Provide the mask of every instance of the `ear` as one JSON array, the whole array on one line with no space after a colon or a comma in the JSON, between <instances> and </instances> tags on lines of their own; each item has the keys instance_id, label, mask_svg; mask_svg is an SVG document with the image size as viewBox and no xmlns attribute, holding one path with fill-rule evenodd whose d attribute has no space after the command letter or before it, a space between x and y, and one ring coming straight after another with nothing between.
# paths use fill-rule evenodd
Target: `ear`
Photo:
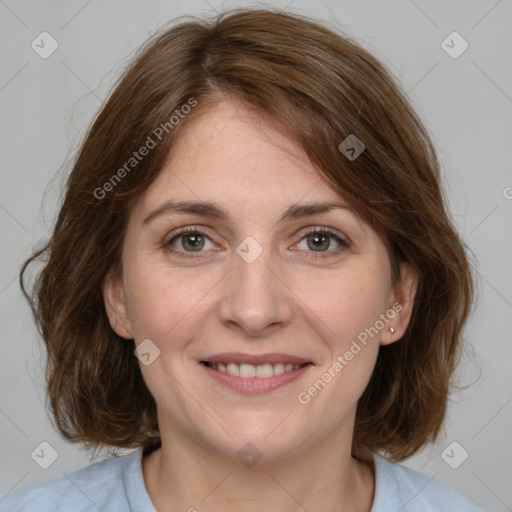
<instances>
[{"instance_id":1,"label":"ear","mask_svg":"<svg viewBox=\"0 0 512 512\"><path fill-rule=\"evenodd\" d=\"M104 302L109 322L113 330L120 336L127 339L133 339L132 329L125 300L125 296L122 281L119 277L115 276L113 272L109 272L104 281L102 288Z\"/></svg>"},{"instance_id":2,"label":"ear","mask_svg":"<svg viewBox=\"0 0 512 512\"><path fill-rule=\"evenodd\" d=\"M389 320L382 331L380 342L381 345L388 345L396 341L400 340L405 333L410 320L414 304L416 294L418 278L416 273L409 264L402 262L400 266L400 277L395 285L390 297L389 314L385 313ZM394 330L393 334L390 330L390 326Z\"/></svg>"}]
</instances>

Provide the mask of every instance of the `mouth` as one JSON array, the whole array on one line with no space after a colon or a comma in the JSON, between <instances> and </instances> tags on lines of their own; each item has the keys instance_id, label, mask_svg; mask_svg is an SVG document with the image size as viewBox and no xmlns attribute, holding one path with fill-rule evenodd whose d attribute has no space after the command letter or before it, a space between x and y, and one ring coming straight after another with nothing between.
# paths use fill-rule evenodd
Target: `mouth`
<instances>
[{"instance_id":1,"label":"mouth","mask_svg":"<svg viewBox=\"0 0 512 512\"><path fill-rule=\"evenodd\" d=\"M285 363L279 363L273 364L267 363L255 365L251 364L233 362L217 363L203 361L202 364L216 371L243 378L269 378L296 370L297 370L311 363L300 364Z\"/></svg>"},{"instance_id":2,"label":"mouth","mask_svg":"<svg viewBox=\"0 0 512 512\"><path fill-rule=\"evenodd\" d=\"M249 394L260 394L274 390L297 379L305 373L314 364L307 360L284 354L251 355L247 354L220 354L201 361L200 362L210 376L216 381L238 392Z\"/></svg>"}]
</instances>

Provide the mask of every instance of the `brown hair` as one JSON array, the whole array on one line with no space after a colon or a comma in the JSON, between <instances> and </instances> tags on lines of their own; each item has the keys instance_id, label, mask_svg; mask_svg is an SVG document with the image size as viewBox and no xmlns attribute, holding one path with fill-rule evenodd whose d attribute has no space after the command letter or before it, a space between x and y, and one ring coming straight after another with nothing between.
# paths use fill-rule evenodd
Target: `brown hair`
<instances>
[{"instance_id":1,"label":"brown hair","mask_svg":"<svg viewBox=\"0 0 512 512\"><path fill-rule=\"evenodd\" d=\"M398 278L400 261L409 263L418 275L416 298L409 326L400 341L381 347L371 380L358 403L352 453L365 460L371 452L380 452L392 460L400 461L436 439L444 419L453 371L458 360L462 330L473 303L473 282L466 250L450 219L440 187L439 166L432 143L419 118L382 64L360 45L304 17L270 10L243 9L230 11L210 20L182 21L150 38L122 77L86 135L68 179L64 199L49 243L30 257L22 267L20 281L47 348L47 396L56 427L66 439L92 447L147 447L157 445L159 436L155 403L143 380L133 346L111 329L104 306L101 287L109 271L120 272L121 252L128 215L134 203L157 176L180 130L206 107L223 98L234 98L283 123L324 177L382 237L389 249L394 280ZM351 133L364 143L366 150L352 162L337 147ZM25 290L23 277L28 264L45 255L45 267L38 273L31 296ZM154 146L135 162L129 159L152 139ZM183 104L198 104L184 117ZM181 118L179 123L169 121L173 116Z\"/></svg>"}]
</instances>

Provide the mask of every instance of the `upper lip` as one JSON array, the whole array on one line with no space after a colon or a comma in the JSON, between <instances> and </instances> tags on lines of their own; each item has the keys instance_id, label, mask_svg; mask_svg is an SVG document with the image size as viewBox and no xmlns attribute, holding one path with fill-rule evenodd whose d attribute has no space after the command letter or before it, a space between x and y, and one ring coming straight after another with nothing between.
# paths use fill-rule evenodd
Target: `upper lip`
<instances>
[{"instance_id":1,"label":"upper lip","mask_svg":"<svg viewBox=\"0 0 512 512\"><path fill-rule=\"evenodd\" d=\"M304 364L312 362L310 361L293 355L282 353L252 354L242 353L222 353L210 356L200 360L202 361L212 363L229 363L231 362L241 364L259 365L264 364L276 364L280 363L285 364Z\"/></svg>"}]
</instances>

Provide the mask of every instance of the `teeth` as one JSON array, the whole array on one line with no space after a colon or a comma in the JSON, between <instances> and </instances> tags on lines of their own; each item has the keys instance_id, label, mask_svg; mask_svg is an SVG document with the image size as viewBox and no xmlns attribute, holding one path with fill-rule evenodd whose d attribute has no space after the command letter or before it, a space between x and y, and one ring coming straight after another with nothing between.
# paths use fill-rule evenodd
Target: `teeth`
<instances>
[{"instance_id":1,"label":"teeth","mask_svg":"<svg viewBox=\"0 0 512 512\"><path fill-rule=\"evenodd\" d=\"M254 377L263 378L267 378L301 368L302 364L288 364L278 363L273 365L268 363L257 365L252 365L243 363L241 364L231 362L229 363L212 363L211 365L212 369L235 376L239 376L243 378L249 378Z\"/></svg>"},{"instance_id":2,"label":"teeth","mask_svg":"<svg viewBox=\"0 0 512 512\"><path fill-rule=\"evenodd\" d=\"M234 376L239 376L240 374L240 365L239 365L235 363L229 363L227 366L227 373ZM219 371L224 371L219 367L221 366L225 366L220 364L219 365L215 365L216 367Z\"/></svg>"},{"instance_id":3,"label":"teeth","mask_svg":"<svg viewBox=\"0 0 512 512\"><path fill-rule=\"evenodd\" d=\"M284 364L280 363L273 365L273 374L275 375L279 375L283 373L284 373Z\"/></svg>"},{"instance_id":4,"label":"teeth","mask_svg":"<svg viewBox=\"0 0 512 512\"><path fill-rule=\"evenodd\" d=\"M246 378L255 377L256 375L256 367L253 365L245 364L241 364L240 367L240 377Z\"/></svg>"},{"instance_id":5,"label":"teeth","mask_svg":"<svg viewBox=\"0 0 512 512\"><path fill-rule=\"evenodd\" d=\"M256 376L262 378L266 378L270 377L274 375L273 366L270 364L265 364L261 365L256 366Z\"/></svg>"}]
</instances>

